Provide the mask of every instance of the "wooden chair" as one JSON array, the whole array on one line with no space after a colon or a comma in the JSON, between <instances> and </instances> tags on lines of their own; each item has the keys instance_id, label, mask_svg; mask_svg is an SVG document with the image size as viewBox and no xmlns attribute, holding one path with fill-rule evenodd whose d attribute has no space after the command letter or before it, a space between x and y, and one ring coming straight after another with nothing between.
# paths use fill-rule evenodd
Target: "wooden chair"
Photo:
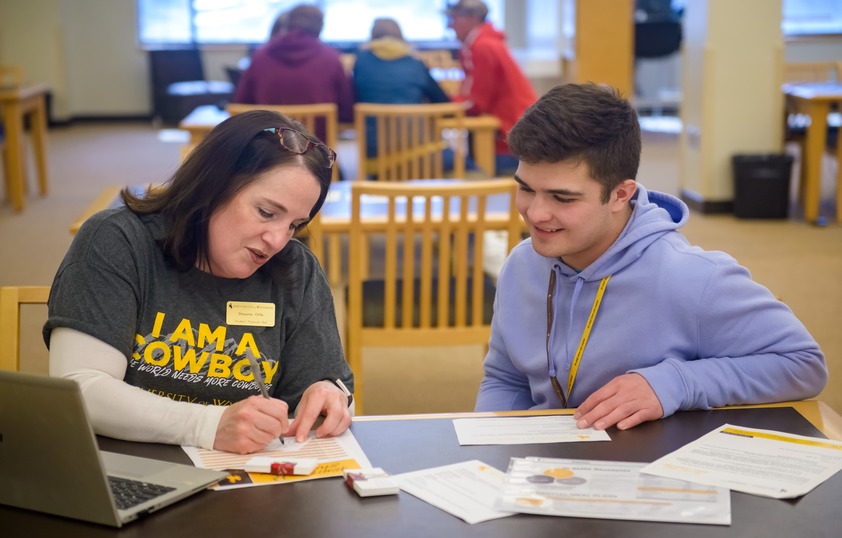
<instances>
[{"instance_id":1,"label":"wooden chair","mask_svg":"<svg viewBox=\"0 0 842 538\"><path fill-rule=\"evenodd\" d=\"M296 238L306 237L308 246L324 269L328 269L325 266L324 243L324 235L322 230L320 214L317 214L308 224L307 226L295 234Z\"/></svg>"},{"instance_id":2,"label":"wooden chair","mask_svg":"<svg viewBox=\"0 0 842 538\"><path fill-rule=\"evenodd\" d=\"M788 83L801 82L811 82L840 81L840 65L842 62L832 61L826 61L822 62L812 62L786 63L784 66L784 82Z\"/></svg>"},{"instance_id":3,"label":"wooden chair","mask_svg":"<svg viewBox=\"0 0 842 538\"><path fill-rule=\"evenodd\" d=\"M253 110L268 110L280 113L304 125L304 127L317 136L328 146L336 151L338 139L338 118L337 105L333 103L325 103L298 105L254 105L235 103L229 103L225 109L232 115ZM336 164L333 169L333 180L338 181L339 168Z\"/></svg>"},{"instance_id":4,"label":"wooden chair","mask_svg":"<svg viewBox=\"0 0 842 538\"><path fill-rule=\"evenodd\" d=\"M367 346L422 346L487 345L490 335L490 317L495 287L492 280L484 275L482 266L485 231L508 230L507 253L520 239L522 222L515 206L516 183L511 180L478 180L467 182L450 182L422 185L415 183L354 182L352 186L352 204L349 247L348 309L346 319L346 355L355 377L356 413L362 414L364 405L362 349ZM367 247L373 238L380 240L385 236L382 279L365 279L362 259L374 258ZM383 204L389 207L385 218L361 217L361 197L382 196ZM502 207L489 212L489 196L509 195Z\"/></svg>"},{"instance_id":5,"label":"wooden chair","mask_svg":"<svg viewBox=\"0 0 842 538\"><path fill-rule=\"evenodd\" d=\"M46 304L48 299L50 290L50 286L23 286L19 287L0 287L0 370L20 371L20 345L21 305L28 304Z\"/></svg>"},{"instance_id":6,"label":"wooden chair","mask_svg":"<svg viewBox=\"0 0 842 538\"><path fill-rule=\"evenodd\" d=\"M451 127L458 133L462 133L464 114L462 105L454 103L404 105L357 103L354 108L359 154L359 178L375 176L382 181L396 181L412 179L444 178L443 151L450 145L443 135L443 128L439 123L446 118L450 119ZM454 151L454 164L452 177L463 178L465 171L465 152L460 141ZM376 137L376 156L369 157L369 144L373 148L375 144L368 142L371 135Z\"/></svg>"}]
</instances>

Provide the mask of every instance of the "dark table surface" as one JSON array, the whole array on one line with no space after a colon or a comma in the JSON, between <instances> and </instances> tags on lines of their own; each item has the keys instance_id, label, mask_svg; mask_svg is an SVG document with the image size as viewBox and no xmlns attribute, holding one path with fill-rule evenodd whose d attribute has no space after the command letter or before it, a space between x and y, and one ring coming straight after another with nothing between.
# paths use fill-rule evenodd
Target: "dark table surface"
<instances>
[{"instance_id":1,"label":"dark table surface","mask_svg":"<svg viewBox=\"0 0 842 538\"><path fill-rule=\"evenodd\" d=\"M551 536L740 537L810 537L839 536L842 523L842 473L838 473L806 495L794 500L779 500L732 492L732 525L718 526L539 516L523 514L471 525L403 492L396 496L361 498L347 488L340 478L231 490L220 492L206 491L123 528L116 529L0 506L0 533L4 536L152 536L156 538L188 536L264 536L417 537L481 536L485 538L519 536ZM355 421L351 429L373 465L394 474L476 459L505 471L510 457L532 456L650 462L678 448L725 423L819 437L825 437L799 413L790 407L682 412L664 420L646 423L628 431L608 430L612 442L593 442L517 445L459 446L451 418L415 418ZM191 460L177 446L127 442L100 437L101 449L187 463Z\"/></svg>"}]
</instances>

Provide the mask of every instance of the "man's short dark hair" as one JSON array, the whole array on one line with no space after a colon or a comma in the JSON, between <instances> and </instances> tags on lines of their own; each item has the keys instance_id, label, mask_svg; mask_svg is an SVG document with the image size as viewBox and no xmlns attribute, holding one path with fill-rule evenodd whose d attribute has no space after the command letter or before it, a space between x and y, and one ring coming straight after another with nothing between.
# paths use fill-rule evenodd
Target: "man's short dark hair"
<instances>
[{"instance_id":1,"label":"man's short dark hair","mask_svg":"<svg viewBox=\"0 0 842 538\"><path fill-rule=\"evenodd\" d=\"M527 164L552 163L569 160L587 163L592 178L601 184L603 202L607 204L612 190L625 179L636 179L641 153L641 133L637 114L630 102L622 97L618 91L608 86L589 83L585 84L567 84L554 87L528 108L508 134L508 145L513 155Z\"/></svg>"},{"instance_id":2,"label":"man's short dark hair","mask_svg":"<svg viewBox=\"0 0 842 538\"><path fill-rule=\"evenodd\" d=\"M300 31L318 37L322 31L324 19L323 13L319 7L315 5L302 4L293 8L289 12L287 27L289 31L299 30Z\"/></svg>"}]
</instances>

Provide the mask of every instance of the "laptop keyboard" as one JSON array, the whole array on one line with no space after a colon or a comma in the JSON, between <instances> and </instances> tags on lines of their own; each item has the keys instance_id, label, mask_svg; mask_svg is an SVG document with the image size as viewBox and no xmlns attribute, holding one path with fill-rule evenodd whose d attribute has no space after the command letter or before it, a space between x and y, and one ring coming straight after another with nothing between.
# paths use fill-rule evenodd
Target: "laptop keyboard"
<instances>
[{"instance_id":1,"label":"laptop keyboard","mask_svg":"<svg viewBox=\"0 0 842 538\"><path fill-rule=\"evenodd\" d=\"M109 482L118 509L125 510L166 493L174 490L176 488L135 480L110 476L108 476Z\"/></svg>"}]
</instances>

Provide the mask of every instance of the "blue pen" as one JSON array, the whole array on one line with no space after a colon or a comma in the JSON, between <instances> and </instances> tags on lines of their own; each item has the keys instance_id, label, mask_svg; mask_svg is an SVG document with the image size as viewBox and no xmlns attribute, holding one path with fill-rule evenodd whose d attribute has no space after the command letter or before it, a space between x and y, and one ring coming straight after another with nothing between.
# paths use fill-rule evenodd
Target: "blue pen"
<instances>
[{"instance_id":1,"label":"blue pen","mask_svg":"<svg viewBox=\"0 0 842 538\"><path fill-rule=\"evenodd\" d=\"M267 399L270 399L264 380L260 372L260 368L255 357L249 348L246 348L244 353L249 363L255 381L263 397ZM284 446L284 439L282 434L279 438L280 443Z\"/></svg>"}]
</instances>

